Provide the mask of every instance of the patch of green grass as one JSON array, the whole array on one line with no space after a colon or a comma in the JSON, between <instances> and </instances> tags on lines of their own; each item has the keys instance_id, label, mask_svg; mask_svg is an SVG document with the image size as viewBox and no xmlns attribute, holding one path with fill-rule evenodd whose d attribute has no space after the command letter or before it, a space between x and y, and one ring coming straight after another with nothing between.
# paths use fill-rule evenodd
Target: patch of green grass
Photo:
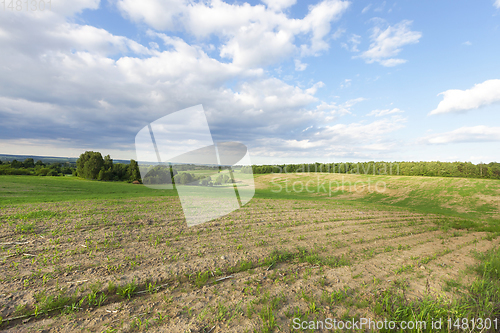
<instances>
[{"instance_id":1,"label":"patch of green grass","mask_svg":"<svg viewBox=\"0 0 500 333\"><path fill-rule=\"evenodd\" d=\"M18 223L16 226L16 232L23 233L30 233L34 232L35 224L34 222L28 223L30 222L26 222L24 223Z\"/></svg>"},{"instance_id":2,"label":"patch of green grass","mask_svg":"<svg viewBox=\"0 0 500 333\"><path fill-rule=\"evenodd\" d=\"M100 199L148 197L171 196L176 195L176 191L172 190L160 190L152 189L142 185L138 185L124 182L106 182L86 180L75 177L47 177L25 176L12 176L0 175L0 205L41 202L53 202L72 201L92 199ZM18 218L41 218L52 217L53 212L35 212L24 214Z\"/></svg>"},{"instance_id":3,"label":"patch of green grass","mask_svg":"<svg viewBox=\"0 0 500 333\"><path fill-rule=\"evenodd\" d=\"M358 181L365 182L384 182L389 189L397 191L385 192L365 192L355 197L350 191L326 193L322 190L317 193L317 176L321 184L325 181L328 188L327 176L337 180L343 175L335 174L306 173L297 177L295 174L275 174L276 178L281 176L283 180L275 179L272 183L270 178L268 188L256 190L255 198L275 199L327 201L331 203L341 201L343 205L368 209L403 210L426 214L435 214L450 218L441 222L443 228L466 229L481 231L500 232L500 220L492 218L490 214L499 213L498 205L482 201L475 194L497 196L500 189L500 181L495 179L465 179L467 186L462 186L465 178L422 177L404 176L406 177L378 175L374 176L356 175L349 175L351 183ZM306 191L297 192L291 189L293 182L310 183L311 194ZM288 191L286 191L284 179L289 176ZM405 196L396 194L398 189L404 190ZM262 175L256 175L257 179Z\"/></svg>"},{"instance_id":4,"label":"patch of green grass","mask_svg":"<svg viewBox=\"0 0 500 333\"><path fill-rule=\"evenodd\" d=\"M204 272L201 272L197 273L195 278L194 280L194 284L198 287L202 287L207 283L211 276L210 272L208 271Z\"/></svg>"},{"instance_id":5,"label":"patch of green grass","mask_svg":"<svg viewBox=\"0 0 500 333\"><path fill-rule=\"evenodd\" d=\"M132 281L124 286L118 287L117 290L117 294L124 298L130 299L135 292L138 286L135 281Z\"/></svg>"},{"instance_id":6,"label":"patch of green grass","mask_svg":"<svg viewBox=\"0 0 500 333\"><path fill-rule=\"evenodd\" d=\"M470 286L466 287L455 281L450 280L445 283L450 287L459 287L463 292L463 296L457 299L449 299L442 295L428 294L421 298L409 300L405 294L405 286L397 285L382 292L376 297L374 311L377 315L390 321L401 322L401 321L426 322L428 326L418 331L425 332L448 331L448 319L450 322L452 331L463 331L454 326L457 320L469 319L469 325L471 320L475 320L475 325L479 323L477 318L482 318L483 322L487 318L492 320L500 318L500 252L498 248L484 253L476 254L480 262L474 269L477 274L476 278ZM439 320L443 322L442 330L432 329L430 322ZM393 332L394 330L383 329L379 332ZM497 331L498 327L492 327L491 332ZM482 330L475 327L480 331L488 332L488 330Z\"/></svg>"}]
</instances>

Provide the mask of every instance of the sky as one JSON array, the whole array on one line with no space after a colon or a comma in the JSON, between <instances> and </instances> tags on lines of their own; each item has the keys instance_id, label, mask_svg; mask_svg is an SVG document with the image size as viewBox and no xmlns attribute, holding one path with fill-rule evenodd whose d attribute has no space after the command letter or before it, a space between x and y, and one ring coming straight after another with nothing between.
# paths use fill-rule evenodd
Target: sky
<instances>
[{"instance_id":1,"label":"sky","mask_svg":"<svg viewBox=\"0 0 500 333\"><path fill-rule=\"evenodd\" d=\"M247 145L253 164L271 164L315 162L398 161L443 161L500 162L500 0L343 1L339 0L309 1L285 0L240 1L128 0L57 0L33 3L9 6L8 0L0 5L0 154L15 154L77 157L86 150L99 151L116 159L136 159L135 137L140 130L155 120L177 111L201 104L205 111L214 142L235 141Z\"/></svg>"}]
</instances>

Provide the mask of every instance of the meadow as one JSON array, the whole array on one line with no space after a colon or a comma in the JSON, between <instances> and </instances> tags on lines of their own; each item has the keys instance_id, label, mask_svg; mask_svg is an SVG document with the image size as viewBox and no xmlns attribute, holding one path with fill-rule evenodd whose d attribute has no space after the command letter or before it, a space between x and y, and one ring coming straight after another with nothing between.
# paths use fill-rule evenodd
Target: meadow
<instances>
[{"instance_id":1,"label":"meadow","mask_svg":"<svg viewBox=\"0 0 500 333\"><path fill-rule=\"evenodd\" d=\"M246 206L222 218L188 228L175 190L156 190L128 183L87 181L71 177L0 176L0 302L1 330L8 332L27 332L43 330L58 332L84 331L89 332L314 332L316 323L332 318L345 323L369 318L375 321L425 322L427 326L408 329L382 327L379 331L493 331L500 329L500 180L428 177L350 175L305 173L255 175L256 195ZM443 320L441 330L430 326L437 319Z\"/></svg>"}]
</instances>

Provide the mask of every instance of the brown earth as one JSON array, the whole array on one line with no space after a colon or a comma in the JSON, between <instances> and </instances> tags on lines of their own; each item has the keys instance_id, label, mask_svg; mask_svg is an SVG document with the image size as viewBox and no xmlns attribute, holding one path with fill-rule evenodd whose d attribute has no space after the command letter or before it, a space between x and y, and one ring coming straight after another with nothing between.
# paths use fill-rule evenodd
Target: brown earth
<instances>
[{"instance_id":1,"label":"brown earth","mask_svg":"<svg viewBox=\"0 0 500 333\"><path fill-rule=\"evenodd\" d=\"M6 322L0 327L6 332L69 332L78 331L101 332L132 331L173 332L253 332L263 328L266 306L275 300L274 315L280 331L291 331L292 319L296 310L318 317L362 316L376 318L373 307L380 292L396 285L408 284L408 299L433 294L454 297L456 291L444 288L446 280L470 283L467 267L476 262L470 251L484 251L498 245L498 240L487 238L485 233L438 229L441 217L394 210L387 211L356 208L348 203L329 201L254 199L243 208L215 221L187 228L178 198L140 198L132 200L85 201L62 203L48 203L11 206L1 210L0 253L0 314ZM37 316L22 317L24 311L40 306L41 295L73 295L79 299L89 294L92 290L107 297L99 307L83 303L80 310L72 311L63 307L67 314L55 311ZM297 247L337 263L328 265L323 261L293 259L268 266L263 263L275 249L297 253ZM324 295L347 289L352 295L352 303L332 304L324 301ZM124 286L132 281L139 286L129 299L118 296L112 286ZM253 265L251 269L230 269L249 262ZM27 212L39 212L41 217L26 217ZM159 288L145 292L149 283ZM195 278L206 272L209 280Z\"/></svg>"}]
</instances>

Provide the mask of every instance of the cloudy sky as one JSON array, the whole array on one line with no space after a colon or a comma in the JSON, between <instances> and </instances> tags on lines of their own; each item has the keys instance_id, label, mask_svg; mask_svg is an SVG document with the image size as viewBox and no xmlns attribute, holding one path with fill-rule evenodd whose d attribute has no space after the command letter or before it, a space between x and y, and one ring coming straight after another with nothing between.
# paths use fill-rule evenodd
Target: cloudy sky
<instances>
[{"instance_id":1,"label":"cloudy sky","mask_svg":"<svg viewBox=\"0 0 500 333\"><path fill-rule=\"evenodd\" d=\"M203 105L215 141L239 141L249 146L253 163L321 162L383 160L500 161L500 0L358 1L325 0L321 1L269 0L243 2L164 0L52 0L43 11L32 4L9 8L9 0L0 9L0 153L63 156L75 157L86 150L96 150L118 159L135 158L134 137L144 126L170 113L199 104Z\"/></svg>"}]
</instances>

